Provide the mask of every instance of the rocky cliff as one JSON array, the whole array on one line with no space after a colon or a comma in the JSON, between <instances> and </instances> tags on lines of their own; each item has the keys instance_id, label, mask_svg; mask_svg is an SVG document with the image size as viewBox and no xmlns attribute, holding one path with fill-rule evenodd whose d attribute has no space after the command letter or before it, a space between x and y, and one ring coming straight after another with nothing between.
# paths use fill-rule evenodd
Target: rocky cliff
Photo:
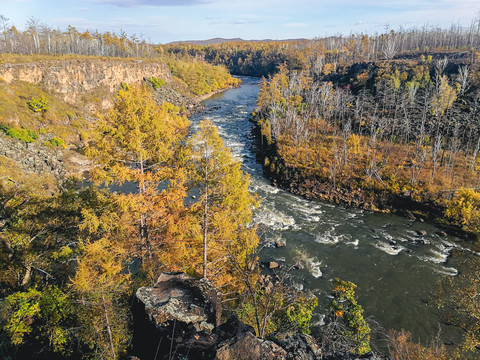
<instances>
[{"instance_id":1,"label":"rocky cliff","mask_svg":"<svg viewBox=\"0 0 480 360\"><path fill-rule=\"evenodd\" d=\"M141 287L136 293L133 310L135 322L134 328L133 351L140 359L198 359L227 360L231 359L244 360L291 360L295 359L312 360L320 357L320 352L312 338L298 333L280 339L258 339L253 328L238 321L235 315L230 317L227 322L221 324L221 293L208 281L193 278L183 273L162 273L153 287Z\"/></svg>"},{"instance_id":2,"label":"rocky cliff","mask_svg":"<svg viewBox=\"0 0 480 360\"><path fill-rule=\"evenodd\" d=\"M8 63L0 65L0 78L9 83L15 80L19 80L35 84L40 84L49 90L62 94L66 102L73 102L81 94L99 87L107 89L111 92L115 91L122 82L130 84L139 82L152 76L163 79L168 82L172 77L168 66L161 62L157 62L138 60L129 60L99 59L57 60L51 60L14 64Z\"/></svg>"}]
</instances>

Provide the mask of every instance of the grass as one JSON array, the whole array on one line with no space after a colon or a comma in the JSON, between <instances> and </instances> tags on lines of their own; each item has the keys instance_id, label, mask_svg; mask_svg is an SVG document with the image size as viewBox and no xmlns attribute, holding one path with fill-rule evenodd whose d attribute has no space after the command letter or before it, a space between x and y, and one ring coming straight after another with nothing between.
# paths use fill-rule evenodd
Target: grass
<instances>
[{"instance_id":1,"label":"grass","mask_svg":"<svg viewBox=\"0 0 480 360\"><path fill-rule=\"evenodd\" d=\"M74 141L78 139L78 134L86 129L88 123L83 120L86 111L82 107L65 103L60 95L45 90L42 86L20 81L15 81L8 83L0 81L0 122L3 127L15 129L17 131L8 135L17 138L25 137L22 131L33 131L41 134L40 136L47 135L64 139L68 141ZM30 106L32 99L43 99L48 106L48 111L34 111ZM19 132L18 129L25 129Z\"/></svg>"}]
</instances>

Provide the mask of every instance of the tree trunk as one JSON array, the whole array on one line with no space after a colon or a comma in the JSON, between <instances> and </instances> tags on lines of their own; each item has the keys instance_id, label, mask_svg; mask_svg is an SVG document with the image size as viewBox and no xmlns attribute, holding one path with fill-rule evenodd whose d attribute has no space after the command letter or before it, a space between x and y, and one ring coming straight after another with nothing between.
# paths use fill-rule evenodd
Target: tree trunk
<instances>
[{"instance_id":1,"label":"tree trunk","mask_svg":"<svg viewBox=\"0 0 480 360\"><path fill-rule=\"evenodd\" d=\"M140 237L142 242L144 242L148 253L149 259L152 259L152 252L151 245L149 241L148 231L147 218L147 213L142 213L140 216ZM140 157L140 168L142 176L142 177L139 183L139 190L140 194L145 194L146 190L146 187L144 177L144 172L143 159L144 158Z\"/></svg>"},{"instance_id":2,"label":"tree trunk","mask_svg":"<svg viewBox=\"0 0 480 360\"><path fill-rule=\"evenodd\" d=\"M205 173L205 191L204 206L203 233L203 278L207 280L207 256L208 248L207 244L208 240L208 233L207 229L208 225L208 174L208 169L206 166Z\"/></svg>"},{"instance_id":3,"label":"tree trunk","mask_svg":"<svg viewBox=\"0 0 480 360\"><path fill-rule=\"evenodd\" d=\"M106 303L104 295L103 288L101 288L102 298L104 310L104 313L106 321L107 327L107 331L109 336L109 340L111 348L112 354L112 359L114 359L116 358L115 351L112 334L111 331L107 309Z\"/></svg>"}]
</instances>

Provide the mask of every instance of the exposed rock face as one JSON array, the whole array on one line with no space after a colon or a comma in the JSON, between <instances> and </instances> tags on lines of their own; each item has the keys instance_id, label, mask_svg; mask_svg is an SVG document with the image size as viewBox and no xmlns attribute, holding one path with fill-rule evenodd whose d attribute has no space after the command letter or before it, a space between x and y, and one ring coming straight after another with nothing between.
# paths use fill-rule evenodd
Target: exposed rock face
<instances>
[{"instance_id":1,"label":"exposed rock face","mask_svg":"<svg viewBox=\"0 0 480 360\"><path fill-rule=\"evenodd\" d=\"M140 288L136 294L136 303L134 311L135 326L134 341L134 354L142 359L156 358L161 359L216 359L220 360L233 359L268 359L273 360L286 359L287 352L272 341L256 338L254 329L249 326L238 321L236 316L230 317L228 321L220 325L221 308L219 292L207 281L195 279L182 273L165 273L160 276L156 284L150 288Z\"/></svg>"},{"instance_id":2,"label":"exposed rock face","mask_svg":"<svg viewBox=\"0 0 480 360\"><path fill-rule=\"evenodd\" d=\"M176 358L181 356L194 359L213 359L215 344L219 338L211 333L220 324L221 310L221 296L217 289L208 281L195 279L183 273L165 273L160 275L156 284L152 288L143 287L137 290L134 312L135 329L134 338L134 353L142 359L155 358L160 359L165 358L170 359L175 351Z\"/></svg>"},{"instance_id":3,"label":"exposed rock face","mask_svg":"<svg viewBox=\"0 0 480 360\"><path fill-rule=\"evenodd\" d=\"M278 335L272 339L275 343L285 349L287 354L286 357L287 360L314 360L320 357L322 354L315 341L311 336L305 335L298 333L287 333Z\"/></svg>"},{"instance_id":4,"label":"exposed rock face","mask_svg":"<svg viewBox=\"0 0 480 360\"><path fill-rule=\"evenodd\" d=\"M200 104L200 100L197 96L197 98L187 96L176 91L171 88L166 85L161 87L154 92L154 97L158 104L159 103L168 102L177 106L183 107L189 113L202 110L203 107Z\"/></svg>"},{"instance_id":5,"label":"exposed rock face","mask_svg":"<svg viewBox=\"0 0 480 360\"><path fill-rule=\"evenodd\" d=\"M282 348L271 341L256 338L254 334L248 333L240 337L241 338L236 337L226 342L217 350L215 360L229 360L233 359L240 360L254 360L258 359L273 360L283 360L287 358L287 352Z\"/></svg>"},{"instance_id":6,"label":"exposed rock face","mask_svg":"<svg viewBox=\"0 0 480 360\"><path fill-rule=\"evenodd\" d=\"M2 134L0 134L0 156L5 156L17 162L22 169L27 172L34 172L40 174L46 172L51 173L57 177L61 177L66 174L66 170L62 152L51 149L45 146L41 146L31 143L30 144L16 140Z\"/></svg>"},{"instance_id":7,"label":"exposed rock face","mask_svg":"<svg viewBox=\"0 0 480 360\"><path fill-rule=\"evenodd\" d=\"M171 77L171 72L166 64L160 62L125 60L79 59L75 60L41 61L29 63L11 64L0 64L0 77L8 83L14 80L19 80L37 84L42 84L48 89L65 95L65 102L73 102L78 95L99 87L107 88L111 92L115 91L123 81L128 84L139 83L145 78L154 76L169 81Z\"/></svg>"},{"instance_id":8,"label":"exposed rock face","mask_svg":"<svg viewBox=\"0 0 480 360\"><path fill-rule=\"evenodd\" d=\"M162 273L155 284L152 288L143 287L139 289L136 294L137 299L145 305L145 311L147 315L157 326L161 326L165 323L172 320L180 321L189 324L193 324L200 331L204 323L211 330L220 324L221 310L221 295L215 287L208 281L195 279L183 273Z\"/></svg>"},{"instance_id":9,"label":"exposed rock face","mask_svg":"<svg viewBox=\"0 0 480 360\"><path fill-rule=\"evenodd\" d=\"M219 324L221 313L219 292L207 281L196 279L182 273L165 273L160 276L156 284L150 288L140 288L137 292L134 307L134 319L135 323L133 345L133 354L141 359L173 359L258 360L312 360L322 358L332 360L355 360L356 356L337 352L323 353L316 343L313 337L297 333L287 333L278 335L267 340L257 338L252 327L240 322L234 314L225 323ZM380 360L383 359L372 354L361 359Z\"/></svg>"}]
</instances>

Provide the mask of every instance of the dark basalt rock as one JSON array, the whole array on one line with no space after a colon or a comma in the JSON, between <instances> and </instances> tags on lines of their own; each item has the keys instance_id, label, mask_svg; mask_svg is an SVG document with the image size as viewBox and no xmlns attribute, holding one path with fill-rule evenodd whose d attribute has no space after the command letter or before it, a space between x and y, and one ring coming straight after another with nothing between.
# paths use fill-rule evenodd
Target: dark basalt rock
<instances>
[{"instance_id":1,"label":"dark basalt rock","mask_svg":"<svg viewBox=\"0 0 480 360\"><path fill-rule=\"evenodd\" d=\"M313 337L299 333L287 333L283 334L279 334L274 338L270 339L273 341L284 349L287 351L286 360L314 360L321 357L321 351L315 342Z\"/></svg>"}]
</instances>

